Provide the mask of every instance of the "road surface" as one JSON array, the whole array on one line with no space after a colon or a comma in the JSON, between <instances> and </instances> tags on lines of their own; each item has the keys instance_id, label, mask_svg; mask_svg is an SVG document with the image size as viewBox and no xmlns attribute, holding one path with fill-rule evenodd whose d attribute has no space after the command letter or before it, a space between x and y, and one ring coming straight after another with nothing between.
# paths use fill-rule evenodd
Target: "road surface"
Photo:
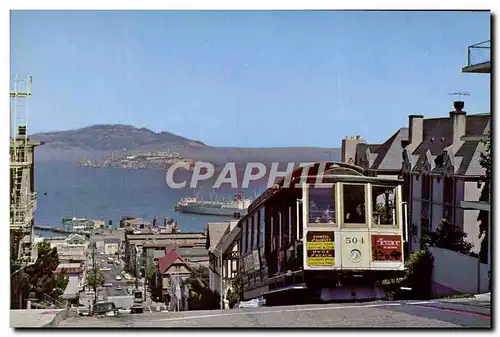
<instances>
[{"instance_id":1,"label":"road surface","mask_svg":"<svg viewBox=\"0 0 500 337\"><path fill-rule=\"evenodd\" d=\"M67 319L59 324L60 327L189 327L193 328L214 327L244 327L257 328L280 327L326 327L379 328L388 327L411 328L431 328L470 327L491 328L491 314L490 301L473 300L425 301L412 301L374 302L351 304L332 304L274 307L248 308L243 309L200 311L170 312L146 312L142 314L125 314L114 317L97 318L93 317L80 317Z\"/></svg>"},{"instance_id":2,"label":"road surface","mask_svg":"<svg viewBox=\"0 0 500 337\"><path fill-rule=\"evenodd\" d=\"M107 296L123 296L128 295L126 290L130 285L126 284L126 280L122 278L121 280L116 280L116 275L122 276L121 274L123 270L122 265L118 266L114 263L108 263L108 257L112 257L116 260L116 256L111 256L103 255L97 256L96 254L96 268L103 268L104 281L105 284L112 284L112 287L104 287L104 291ZM111 270L105 270L109 268Z\"/></svg>"}]
</instances>

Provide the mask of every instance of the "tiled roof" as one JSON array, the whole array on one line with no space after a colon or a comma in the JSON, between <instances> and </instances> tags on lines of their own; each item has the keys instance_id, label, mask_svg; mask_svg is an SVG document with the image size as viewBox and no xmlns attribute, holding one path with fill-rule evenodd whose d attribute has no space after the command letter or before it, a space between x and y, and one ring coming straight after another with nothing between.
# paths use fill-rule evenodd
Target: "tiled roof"
<instances>
[{"instance_id":1,"label":"tiled roof","mask_svg":"<svg viewBox=\"0 0 500 337\"><path fill-rule=\"evenodd\" d=\"M453 131L453 127L449 117L438 118L424 119L423 124L423 142L417 147L413 153L415 155L423 155L428 148L430 150L432 155L439 155L447 147L452 144ZM483 135L490 119L490 114L477 114L475 115L466 115L466 127L465 136L478 136Z\"/></svg>"},{"instance_id":2,"label":"tiled roof","mask_svg":"<svg viewBox=\"0 0 500 337\"><path fill-rule=\"evenodd\" d=\"M375 144L359 143L356 148L356 151L355 164L359 166L364 166L362 162L361 161L365 156L366 149L369 149L371 153L375 153L377 149L381 144Z\"/></svg>"},{"instance_id":3,"label":"tiled roof","mask_svg":"<svg viewBox=\"0 0 500 337\"><path fill-rule=\"evenodd\" d=\"M414 150L412 154L420 156L425 154L426 150L430 150L431 154L435 156L441 154L445 148L451 145L453 132L451 123L449 117L442 118L423 119L423 140L418 147Z\"/></svg>"},{"instance_id":4,"label":"tiled roof","mask_svg":"<svg viewBox=\"0 0 500 337\"><path fill-rule=\"evenodd\" d=\"M220 256L220 251L224 252L225 253L229 248L234 247L235 242L236 243L240 236L241 231L239 227L234 227L233 230L222 238L217 246L217 250L214 252L217 257Z\"/></svg>"},{"instance_id":5,"label":"tiled roof","mask_svg":"<svg viewBox=\"0 0 500 337\"><path fill-rule=\"evenodd\" d=\"M407 128L401 128L394 134L384 143L378 147L375 151L378 155L373 164L371 168L373 169L394 170L401 169L402 165L402 153L403 149L401 141L408 139L409 133Z\"/></svg>"},{"instance_id":6,"label":"tiled roof","mask_svg":"<svg viewBox=\"0 0 500 337\"><path fill-rule=\"evenodd\" d=\"M192 258L195 257L204 257L208 258L208 250L203 247L176 247L175 249L181 256L187 260Z\"/></svg>"},{"instance_id":7,"label":"tiled roof","mask_svg":"<svg viewBox=\"0 0 500 337\"><path fill-rule=\"evenodd\" d=\"M484 150L484 146L478 141L466 141L457 152L454 157L461 157L463 158L458 169L455 173L461 175L466 175L477 176L484 175L485 171L479 163L480 153Z\"/></svg>"},{"instance_id":8,"label":"tiled roof","mask_svg":"<svg viewBox=\"0 0 500 337\"><path fill-rule=\"evenodd\" d=\"M120 244L121 242L122 241L118 238L105 238L104 241L105 244L111 244L115 243L116 244Z\"/></svg>"},{"instance_id":9,"label":"tiled roof","mask_svg":"<svg viewBox=\"0 0 500 337\"><path fill-rule=\"evenodd\" d=\"M473 115L467 116L466 131L466 135L469 136L479 136L483 134L489 122L490 122L491 116L490 114L477 114Z\"/></svg>"},{"instance_id":10,"label":"tiled roof","mask_svg":"<svg viewBox=\"0 0 500 337\"><path fill-rule=\"evenodd\" d=\"M177 259L179 259L184 262L180 255L174 250L176 249L171 249L167 254L162 257L159 258L158 263L159 269L161 273L165 273Z\"/></svg>"},{"instance_id":11,"label":"tiled roof","mask_svg":"<svg viewBox=\"0 0 500 337\"><path fill-rule=\"evenodd\" d=\"M424 119L423 124L423 142L414 150L413 155L418 156L418 162L422 161L423 157L428 149L437 164L433 172L439 172L443 164L442 159L443 152L453 143L453 126L449 117ZM464 175L481 175L483 171L479 164L479 157L481 145L479 141L465 141L454 155L455 159L455 174ZM489 126L491 116L487 114L466 115L466 127L465 136L480 136L486 133Z\"/></svg>"},{"instance_id":12,"label":"tiled roof","mask_svg":"<svg viewBox=\"0 0 500 337\"><path fill-rule=\"evenodd\" d=\"M401 128L392 135L387 141L382 144L371 144L361 143L357 145L356 152L356 164L363 167L369 166L364 163L366 150L369 149L371 154L371 158L367 158L370 162L369 169L390 170L396 170L401 169L402 163L402 153L403 149L402 142L403 141L408 139L408 128Z\"/></svg>"},{"instance_id":13,"label":"tiled roof","mask_svg":"<svg viewBox=\"0 0 500 337\"><path fill-rule=\"evenodd\" d=\"M224 234L228 232L230 226L229 222L222 222L220 223L208 223L207 226L208 227L207 234L207 247L205 247L211 251L215 248L223 236Z\"/></svg>"}]
</instances>

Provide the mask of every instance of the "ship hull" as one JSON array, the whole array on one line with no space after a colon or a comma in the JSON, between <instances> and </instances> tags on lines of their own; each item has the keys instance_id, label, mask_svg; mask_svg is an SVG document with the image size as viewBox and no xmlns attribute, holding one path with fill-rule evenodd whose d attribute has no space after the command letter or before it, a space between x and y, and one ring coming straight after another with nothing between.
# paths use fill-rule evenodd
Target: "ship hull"
<instances>
[{"instance_id":1,"label":"ship hull","mask_svg":"<svg viewBox=\"0 0 500 337\"><path fill-rule=\"evenodd\" d=\"M240 213L241 216L247 213L247 209L225 208L216 208L191 205L177 205L176 210L180 212L187 213L195 214L210 215L220 216L231 217L236 213Z\"/></svg>"}]
</instances>

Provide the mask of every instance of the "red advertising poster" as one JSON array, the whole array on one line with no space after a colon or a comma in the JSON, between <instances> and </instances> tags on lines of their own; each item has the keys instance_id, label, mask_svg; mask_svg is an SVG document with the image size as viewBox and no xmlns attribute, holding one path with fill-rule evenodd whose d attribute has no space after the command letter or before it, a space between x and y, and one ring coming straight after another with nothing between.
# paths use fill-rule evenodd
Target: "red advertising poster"
<instances>
[{"instance_id":1,"label":"red advertising poster","mask_svg":"<svg viewBox=\"0 0 500 337\"><path fill-rule=\"evenodd\" d=\"M401 236L397 235L371 235L372 251L372 261L402 261L402 243Z\"/></svg>"}]
</instances>

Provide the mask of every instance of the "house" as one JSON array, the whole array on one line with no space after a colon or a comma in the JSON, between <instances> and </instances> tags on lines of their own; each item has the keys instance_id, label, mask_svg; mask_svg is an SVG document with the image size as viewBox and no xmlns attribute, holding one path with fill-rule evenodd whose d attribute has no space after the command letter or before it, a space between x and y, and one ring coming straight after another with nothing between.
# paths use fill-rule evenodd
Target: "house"
<instances>
[{"instance_id":1,"label":"house","mask_svg":"<svg viewBox=\"0 0 500 337\"><path fill-rule=\"evenodd\" d=\"M88 245L88 242L84 235L76 234L70 234L66 240L66 244L69 245Z\"/></svg>"},{"instance_id":2,"label":"house","mask_svg":"<svg viewBox=\"0 0 500 337\"><path fill-rule=\"evenodd\" d=\"M68 283L66 288L62 296L63 299L69 300L73 300L77 298L79 293L79 288L83 286L84 282L83 275L83 266L79 263L60 263L56 269L55 273L61 274L68 278Z\"/></svg>"},{"instance_id":3,"label":"house","mask_svg":"<svg viewBox=\"0 0 500 337\"><path fill-rule=\"evenodd\" d=\"M192 272L190 267L178 253L175 249L171 249L167 254L158 259L157 274L157 288L161 287L161 301L166 302L170 302L176 290L172 285L177 285L191 276Z\"/></svg>"},{"instance_id":4,"label":"house","mask_svg":"<svg viewBox=\"0 0 500 337\"><path fill-rule=\"evenodd\" d=\"M142 263L146 266L153 262L157 265L159 258L163 256L175 246L164 242L147 241L142 244L143 249L142 250L142 257L143 261Z\"/></svg>"},{"instance_id":5,"label":"house","mask_svg":"<svg viewBox=\"0 0 500 337\"><path fill-rule=\"evenodd\" d=\"M401 173L401 154L403 150L402 142L408 138L408 128L400 128L386 141L382 144L368 144L360 136L352 137L347 137L342 140L341 154L342 162L349 163L362 167L366 170L366 174L372 176L376 176L388 178L398 178Z\"/></svg>"},{"instance_id":6,"label":"house","mask_svg":"<svg viewBox=\"0 0 500 337\"><path fill-rule=\"evenodd\" d=\"M125 233L124 253L126 262L125 269L136 276L136 270L139 265L142 270L145 266L147 252L143 255L143 245L146 244L147 251L149 248L156 249L165 249L163 248L153 248L153 246L160 245L164 245L161 247L204 247L206 243L206 237L205 233L170 233L156 234L152 233L144 234L135 234L130 231Z\"/></svg>"},{"instance_id":7,"label":"house","mask_svg":"<svg viewBox=\"0 0 500 337\"><path fill-rule=\"evenodd\" d=\"M232 279L236 277L238 272L238 243L240 230L237 226L238 219L235 219L230 221L217 223L207 223L207 247L209 255L209 287L214 293L222 294L224 298L227 294L227 290L230 285Z\"/></svg>"},{"instance_id":8,"label":"house","mask_svg":"<svg viewBox=\"0 0 500 337\"><path fill-rule=\"evenodd\" d=\"M152 229L152 222L138 218L134 218L132 219L128 219L123 221L123 225L125 229L139 230L140 229Z\"/></svg>"},{"instance_id":9,"label":"house","mask_svg":"<svg viewBox=\"0 0 500 337\"><path fill-rule=\"evenodd\" d=\"M207 236L206 241L206 249L208 250L209 262L209 287L213 292L220 293L221 291L220 283L215 280L220 276L221 261L215 257L215 250L219 242L223 236L229 233L230 226L230 222L213 222L207 224L206 229Z\"/></svg>"},{"instance_id":10,"label":"house","mask_svg":"<svg viewBox=\"0 0 500 337\"><path fill-rule=\"evenodd\" d=\"M470 201L478 201L482 189L480 181L485 172L479 164L480 153L485 150L481 140L490 129L490 114L482 114L468 115L464 110L464 102L457 100L454 104L454 110L449 113L449 117L433 118L426 119L421 115L409 115L409 139L404 143L402 173L404 181L403 191L405 200L408 200L408 210L410 222L410 247L412 251L419 249L419 243L422 235L429 231L434 231L444 218L458 226L467 234L467 240L474 245L473 251L478 252L480 247L478 211L465 208L460 203L465 200Z\"/></svg>"},{"instance_id":11,"label":"house","mask_svg":"<svg viewBox=\"0 0 500 337\"><path fill-rule=\"evenodd\" d=\"M214 251L212 262L216 264L216 261L222 261L222 275L220 275L221 270L214 267L214 289L223 289L216 292L218 293L222 292L224 300L227 297L228 291L231 287L232 281L237 277L239 269L239 248L238 244L241 238L241 231L239 227L237 227L237 222L235 221L230 224L230 231L221 238Z\"/></svg>"},{"instance_id":12,"label":"house","mask_svg":"<svg viewBox=\"0 0 500 337\"><path fill-rule=\"evenodd\" d=\"M467 66L461 69L463 73L482 74L480 73L489 75L491 72L491 41L489 40L468 47L468 59ZM468 210L475 210L481 212L480 216L484 213L486 213L483 219L488 219L488 226L486 226L489 237L487 241L491 243L491 233L490 226L492 222L490 208L491 194L491 190L487 200L475 201L477 200L465 200L461 201L461 207ZM488 244L487 261L491 268L491 244ZM491 186L491 180L488 185ZM486 137L482 137L482 139L486 139ZM483 186L484 189L487 186Z\"/></svg>"},{"instance_id":13,"label":"house","mask_svg":"<svg viewBox=\"0 0 500 337\"><path fill-rule=\"evenodd\" d=\"M106 255L117 255L119 254L121 241L119 238L108 238L104 239L104 251Z\"/></svg>"},{"instance_id":14,"label":"house","mask_svg":"<svg viewBox=\"0 0 500 337\"><path fill-rule=\"evenodd\" d=\"M51 247L51 248L55 248L59 250L59 247L66 246L67 246L67 237L61 236L57 236L59 237L54 237L45 239L45 241L49 243Z\"/></svg>"}]
</instances>

